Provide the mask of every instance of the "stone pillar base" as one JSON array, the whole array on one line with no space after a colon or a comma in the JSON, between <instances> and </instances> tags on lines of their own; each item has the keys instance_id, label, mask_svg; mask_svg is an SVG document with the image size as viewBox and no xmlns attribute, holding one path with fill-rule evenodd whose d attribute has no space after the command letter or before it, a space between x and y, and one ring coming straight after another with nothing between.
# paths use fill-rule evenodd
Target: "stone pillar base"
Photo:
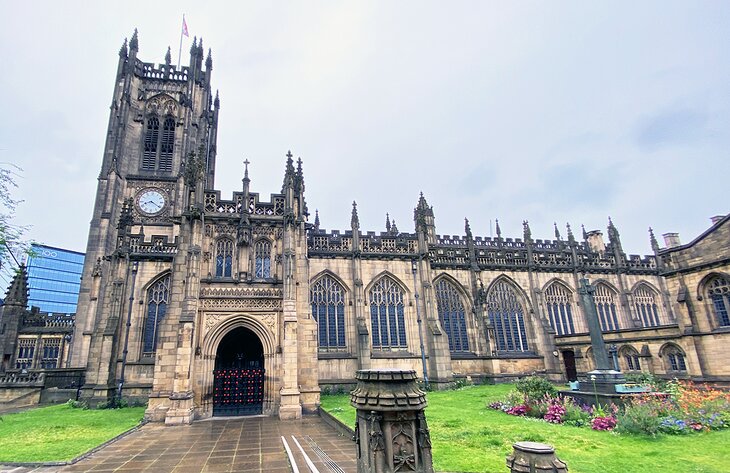
<instances>
[{"instance_id":1,"label":"stone pillar base","mask_svg":"<svg viewBox=\"0 0 730 473\"><path fill-rule=\"evenodd\" d=\"M300 391L297 389L287 389L283 388L280 392L281 396L281 404L279 410L279 420L290 420L301 419L302 415L302 409L300 401Z\"/></svg>"}]
</instances>

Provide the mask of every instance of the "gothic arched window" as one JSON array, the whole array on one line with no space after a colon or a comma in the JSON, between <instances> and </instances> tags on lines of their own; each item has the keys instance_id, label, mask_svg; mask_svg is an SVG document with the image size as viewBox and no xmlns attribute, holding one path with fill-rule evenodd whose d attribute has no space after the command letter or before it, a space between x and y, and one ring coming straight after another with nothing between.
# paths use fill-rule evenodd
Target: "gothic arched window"
<instances>
[{"instance_id":1,"label":"gothic arched window","mask_svg":"<svg viewBox=\"0 0 730 473\"><path fill-rule=\"evenodd\" d=\"M681 349L675 345L667 345L663 352L663 356L665 360L665 367L667 371L687 371L685 356Z\"/></svg>"},{"instance_id":2,"label":"gothic arched window","mask_svg":"<svg viewBox=\"0 0 730 473\"><path fill-rule=\"evenodd\" d=\"M656 301L656 297L657 293L650 287L646 284L640 284L635 290L633 295L637 314L641 320L643 327L654 327L660 325L659 308Z\"/></svg>"},{"instance_id":3,"label":"gothic arched window","mask_svg":"<svg viewBox=\"0 0 730 473\"><path fill-rule=\"evenodd\" d=\"M450 282L444 279L440 279L435 285L438 314L442 326L447 335L449 344L449 348L451 352L462 352L469 351L469 346L464 305L460 294L456 287Z\"/></svg>"},{"instance_id":4,"label":"gothic arched window","mask_svg":"<svg viewBox=\"0 0 730 473\"><path fill-rule=\"evenodd\" d=\"M566 335L575 333L575 329L572 311L572 295L569 289L562 284L555 282L545 290L545 299L550 323L557 335Z\"/></svg>"},{"instance_id":5,"label":"gothic arched window","mask_svg":"<svg viewBox=\"0 0 730 473\"><path fill-rule=\"evenodd\" d=\"M384 276L373 285L369 292L373 348L382 349L395 349L407 347L404 308L404 293L400 286L390 277Z\"/></svg>"},{"instance_id":6,"label":"gothic arched window","mask_svg":"<svg viewBox=\"0 0 730 473\"><path fill-rule=\"evenodd\" d=\"M271 243L267 240L263 239L256 242L255 247L255 278L271 278Z\"/></svg>"},{"instance_id":7,"label":"gothic arched window","mask_svg":"<svg viewBox=\"0 0 730 473\"><path fill-rule=\"evenodd\" d=\"M217 241L216 250L216 277L231 277L232 273L232 266L233 250L234 246L233 241L227 238L222 238Z\"/></svg>"},{"instance_id":8,"label":"gothic arched window","mask_svg":"<svg viewBox=\"0 0 730 473\"><path fill-rule=\"evenodd\" d=\"M155 352L159 333L159 328L166 314L169 303L170 284L171 278L169 274L156 281L147 291L147 311L143 333L143 354L151 354Z\"/></svg>"},{"instance_id":9,"label":"gothic arched window","mask_svg":"<svg viewBox=\"0 0 730 473\"><path fill-rule=\"evenodd\" d=\"M174 144L175 125L175 121L173 117L166 117L162 125L162 133L160 133L160 119L155 115L148 117L145 135L142 162L142 170L157 170L167 172L172 171L172 160Z\"/></svg>"},{"instance_id":10,"label":"gothic arched window","mask_svg":"<svg viewBox=\"0 0 730 473\"><path fill-rule=\"evenodd\" d=\"M487 298L487 312L495 333L495 346L498 351L528 351L527 337L524 319L524 310L513 287L505 281L499 281L491 288Z\"/></svg>"},{"instance_id":11,"label":"gothic arched window","mask_svg":"<svg viewBox=\"0 0 730 473\"><path fill-rule=\"evenodd\" d=\"M320 350L337 349L345 348L345 317L344 288L333 277L325 275L316 281L311 287L310 296L312 315L318 325L318 338Z\"/></svg>"},{"instance_id":12,"label":"gothic arched window","mask_svg":"<svg viewBox=\"0 0 730 473\"><path fill-rule=\"evenodd\" d=\"M606 284L600 282L595 285L595 292L594 297L602 332L619 330L619 325L615 297L616 293Z\"/></svg>"},{"instance_id":13,"label":"gothic arched window","mask_svg":"<svg viewBox=\"0 0 730 473\"><path fill-rule=\"evenodd\" d=\"M718 276L709 281L706 287L707 287L708 296L712 302L715 316L719 326L730 326L730 283L726 277Z\"/></svg>"},{"instance_id":14,"label":"gothic arched window","mask_svg":"<svg viewBox=\"0 0 730 473\"><path fill-rule=\"evenodd\" d=\"M641 369L639 353L632 347L625 347L621 350L621 354L624 360L626 368L626 371L640 371Z\"/></svg>"}]
</instances>

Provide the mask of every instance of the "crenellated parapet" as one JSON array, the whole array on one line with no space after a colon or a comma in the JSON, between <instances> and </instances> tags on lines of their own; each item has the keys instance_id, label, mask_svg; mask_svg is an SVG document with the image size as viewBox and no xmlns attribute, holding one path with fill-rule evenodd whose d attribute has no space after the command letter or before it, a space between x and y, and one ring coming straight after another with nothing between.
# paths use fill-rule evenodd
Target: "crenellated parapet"
<instances>
[{"instance_id":1,"label":"crenellated parapet","mask_svg":"<svg viewBox=\"0 0 730 473\"><path fill-rule=\"evenodd\" d=\"M386 232L379 233L373 232L359 233L360 248L359 253L362 258L383 258L411 260L417 256L418 238L416 234L400 233L396 235ZM323 229L312 230L308 234L308 256L313 257L341 257L353 254L353 232L350 230L343 232L335 230L328 232Z\"/></svg>"},{"instance_id":2,"label":"crenellated parapet","mask_svg":"<svg viewBox=\"0 0 730 473\"><path fill-rule=\"evenodd\" d=\"M234 215L241 215L243 208L244 196L244 192L234 192L232 200L222 200L220 191L206 191L204 205L205 213L213 215L217 214ZM260 201L259 194L251 192L248 197L248 214L253 217L283 216L285 208L285 196L281 194L272 194L268 202Z\"/></svg>"},{"instance_id":3,"label":"crenellated parapet","mask_svg":"<svg viewBox=\"0 0 730 473\"><path fill-rule=\"evenodd\" d=\"M134 66L134 73L139 77L146 79L153 79L180 82L188 82L189 67L185 66L178 67L168 64L157 64L144 62L136 58ZM205 74L205 70L201 73Z\"/></svg>"}]
</instances>

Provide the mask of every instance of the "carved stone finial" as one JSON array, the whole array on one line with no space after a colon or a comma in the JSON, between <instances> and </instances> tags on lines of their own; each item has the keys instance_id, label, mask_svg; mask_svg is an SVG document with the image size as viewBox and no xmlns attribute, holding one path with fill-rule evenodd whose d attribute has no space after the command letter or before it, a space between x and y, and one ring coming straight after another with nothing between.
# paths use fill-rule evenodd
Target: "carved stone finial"
<instances>
[{"instance_id":1,"label":"carved stone finial","mask_svg":"<svg viewBox=\"0 0 730 473\"><path fill-rule=\"evenodd\" d=\"M560 241L561 240L561 236L556 222L554 222L554 232L556 240Z\"/></svg>"},{"instance_id":2,"label":"carved stone finial","mask_svg":"<svg viewBox=\"0 0 730 473\"><path fill-rule=\"evenodd\" d=\"M467 239L473 239L473 235L471 230L470 225L468 218L465 218L465 232Z\"/></svg>"},{"instance_id":3,"label":"carved stone finial","mask_svg":"<svg viewBox=\"0 0 730 473\"><path fill-rule=\"evenodd\" d=\"M214 105L217 111L220 107L220 104L219 93L217 89L214 101Z\"/></svg>"},{"instance_id":4,"label":"carved stone finial","mask_svg":"<svg viewBox=\"0 0 730 473\"><path fill-rule=\"evenodd\" d=\"M128 53L127 38L125 38L123 43L119 51L119 56L126 59L128 57Z\"/></svg>"},{"instance_id":5,"label":"carved stone finial","mask_svg":"<svg viewBox=\"0 0 730 473\"><path fill-rule=\"evenodd\" d=\"M167 51L165 55L165 62L168 67L171 63L171 50L170 46L168 46Z\"/></svg>"},{"instance_id":6,"label":"carved stone finial","mask_svg":"<svg viewBox=\"0 0 730 473\"><path fill-rule=\"evenodd\" d=\"M531 240L531 230L529 226L529 222L525 219L523 222L523 238L525 242L530 242Z\"/></svg>"},{"instance_id":7,"label":"carved stone finial","mask_svg":"<svg viewBox=\"0 0 730 473\"><path fill-rule=\"evenodd\" d=\"M249 179L248 170L248 166L250 163L251 162L247 159L246 158L243 162L244 166L245 166L244 173L244 179Z\"/></svg>"},{"instance_id":8,"label":"carved stone finial","mask_svg":"<svg viewBox=\"0 0 730 473\"><path fill-rule=\"evenodd\" d=\"M356 201L353 201L352 207L351 226L353 230L359 229L359 219L357 211L357 205Z\"/></svg>"},{"instance_id":9,"label":"carved stone finial","mask_svg":"<svg viewBox=\"0 0 730 473\"><path fill-rule=\"evenodd\" d=\"M315 209L315 213L314 228L317 232L319 230L320 226L320 221L318 211L318 209Z\"/></svg>"},{"instance_id":10,"label":"carved stone finial","mask_svg":"<svg viewBox=\"0 0 730 473\"><path fill-rule=\"evenodd\" d=\"M196 55L198 50L197 45L197 38L195 35L190 49L190 54L194 56L195 55Z\"/></svg>"},{"instance_id":11,"label":"carved stone finial","mask_svg":"<svg viewBox=\"0 0 730 473\"><path fill-rule=\"evenodd\" d=\"M389 233L391 232L391 224L389 216L389 213L386 213L386 232Z\"/></svg>"},{"instance_id":12,"label":"carved stone finial","mask_svg":"<svg viewBox=\"0 0 730 473\"><path fill-rule=\"evenodd\" d=\"M136 28L135 29L129 44L130 51L138 51L138 46L139 48L138 41L138 32Z\"/></svg>"},{"instance_id":13,"label":"carved stone finial","mask_svg":"<svg viewBox=\"0 0 730 473\"><path fill-rule=\"evenodd\" d=\"M498 219L495 219L496 230L497 238L501 239L501 230Z\"/></svg>"},{"instance_id":14,"label":"carved stone finial","mask_svg":"<svg viewBox=\"0 0 730 473\"><path fill-rule=\"evenodd\" d=\"M400 233L396 223L395 219L392 220L391 229L391 233L395 235L397 235Z\"/></svg>"},{"instance_id":15,"label":"carved stone finial","mask_svg":"<svg viewBox=\"0 0 730 473\"><path fill-rule=\"evenodd\" d=\"M212 52L210 48L209 48L206 60L205 62L206 68L208 71L212 70L212 63L213 65L212 58Z\"/></svg>"},{"instance_id":16,"label":"carved stone finial","mask_svg":"<svg viewBox=\"0 0 730 473\"><path fill-rule=\"evenodd\" d=\"M586 240L588 239L588 235L583 224L581 224L583 239Z\"/></svg>"},{"instance_id":17,"label":"carved stone finial","mask_svg":"<svg viewBox=\"0 0 730 473\"><path fill-rule=\"evenodd\" d=\"M656 253L659 251L659 245L657 240L651 227L649 227L650 242L652 250Z\"/></svg>"},{"instance_id":18,"label":"carved stone finial","mask_svg":"<svg viewBox=\"0 0 730 473\"><path fill-rule=\"evenodd\" d=\"M12 280L5 297L4 302L5 305L15 305L26 308L28 300L28 289L27 272L24 264L20 264L16 273Z\"/></svg>"}]
</instances>

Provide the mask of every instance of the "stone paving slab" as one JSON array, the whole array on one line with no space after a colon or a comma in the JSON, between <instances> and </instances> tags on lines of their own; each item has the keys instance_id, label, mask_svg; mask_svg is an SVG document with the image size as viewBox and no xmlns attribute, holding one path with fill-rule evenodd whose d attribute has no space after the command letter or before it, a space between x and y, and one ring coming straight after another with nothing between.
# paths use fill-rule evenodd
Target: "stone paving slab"
<instances>
[{"instance_id":1,"label":"stone paving slab","mask_svg":"<svg viewBox=\"0 0 730 473\"><path fill-rule=\"evenodd\" d=\"M308 417L295 421L281 421L275 418L259 416L198 421L188 426L167 427L160 424L149 424L72 465L57 467L40 467L36 468L0 466L0 473L96 472L145 473L199 473L237 472L288 473L292 471L281 438L285 437L290 447L297 457L297 464L300 471L308 472L307 466L300 462L301 453L292 438L294 436L321 473L329 473L333 471L312 448L315 444L346 473L356 473L355 445L350 438L343 436L325 423L318 417Z\"/></svg>"}]
</instances>

